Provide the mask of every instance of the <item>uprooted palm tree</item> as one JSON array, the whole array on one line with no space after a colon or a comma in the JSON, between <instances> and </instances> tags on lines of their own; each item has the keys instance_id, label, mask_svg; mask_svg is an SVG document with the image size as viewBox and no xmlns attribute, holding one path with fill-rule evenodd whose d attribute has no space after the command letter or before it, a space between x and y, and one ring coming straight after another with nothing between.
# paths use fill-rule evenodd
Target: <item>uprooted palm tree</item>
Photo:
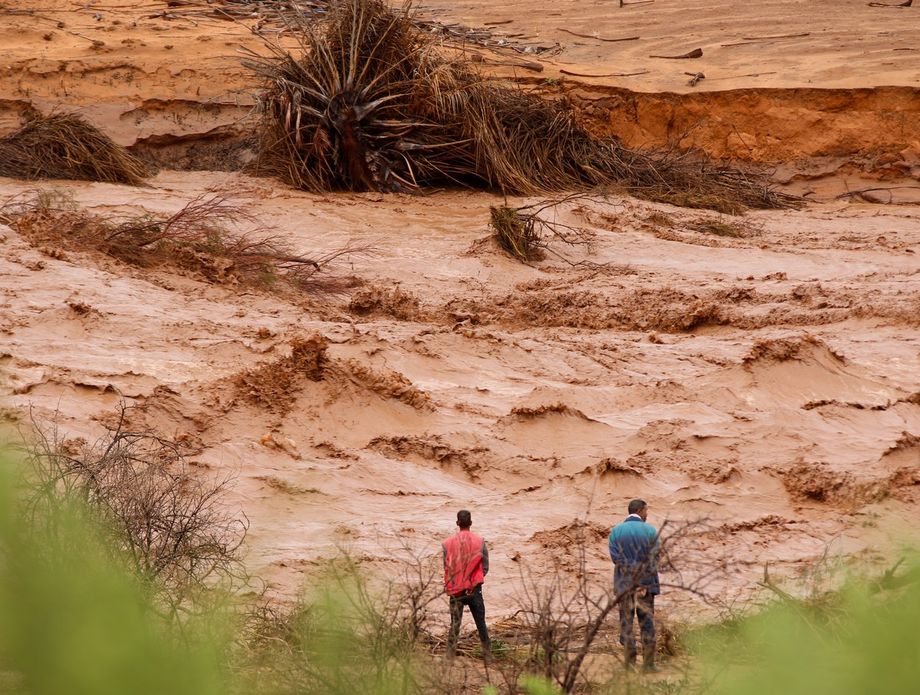
<instances>
[{"instance_id":1,"label":"uprooted palm tree","mask_svg":"<svg viewBox=\"0 0 920 695\"><path fill-rule=\"evenodd\" d=\"M734 212L749 207L780 207L790 204L762 181L733 169L716 167L685 154L640 152L622 147L614 138L596 139L579 125L572 107L566 100L549 100L507 84L487 83L466 59L448 57L432 39L414 28L408 9L393 11L381 0L337 0L322 23L302 18L294 28L300 44L299 56L270 41L271 56L249 59L246 64L266 80L259 168L305 190L410 190L429 185L456 183L522 194L553 190L582 189L616 184L639 196L695 207L713 207Z\"/></svg>"}]
</instances>

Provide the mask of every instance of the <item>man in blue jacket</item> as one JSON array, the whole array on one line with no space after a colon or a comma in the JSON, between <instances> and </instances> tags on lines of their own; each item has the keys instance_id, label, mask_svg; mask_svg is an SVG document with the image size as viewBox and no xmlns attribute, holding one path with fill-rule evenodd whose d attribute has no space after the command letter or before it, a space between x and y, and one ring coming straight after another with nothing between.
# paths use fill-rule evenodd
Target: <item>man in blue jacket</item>
<instances>
[{"instance_id":1,"label":"man in blue jacket","mask_svg":"<svg viewBox=\"0 0 920 695\"><path fill-rule=\"evenodd\" d=\"M620 632L620 643L624 646L626 667L630 670L635 665L637 653L634 629L634 616L638 618L643 649L643 670L656 671L655 662L656 640L654 620L654 597L661 592L657 569L660 548L658 534L654 527L646 522L648 507L645 501L635 498L628 505L628 517L612 529L609 538L609 550L611 559L615 567L614 578L614 591L619 598Z\"/></svg>"}]
</instances>

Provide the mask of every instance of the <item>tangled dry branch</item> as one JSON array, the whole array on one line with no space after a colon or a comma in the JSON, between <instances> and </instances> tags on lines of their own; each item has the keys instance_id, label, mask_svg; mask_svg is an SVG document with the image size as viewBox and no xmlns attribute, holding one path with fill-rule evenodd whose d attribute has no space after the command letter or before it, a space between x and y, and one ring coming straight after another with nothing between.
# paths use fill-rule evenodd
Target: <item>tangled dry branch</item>
<instances>
[{"instance_id":1,"label":"tangled dry branch","mask_svg":"<svg viewBox=\"0 0 920 695\"><path fill-rule=\"evenodd\" d=\"M127 423L128 406L122 405L115 421L95 444L68 440L60 434L55 423L34 423L35 436L28 459L33 493L29 503L32 519L53 518L46 510L71 500L84 503L101 521L118 558L126 560L132 573L146 582L159 606L172 618L200 607L201 592L221 582L234 584L246 580L238 555L248 528L248 520L228 512L223 499L231 479L212 480L193 473L181 444L146 430L132 430Z\"/></svg>"},{"instance_id":2,"label":"tangled dry branch","mask_svg":"<svg viewBox=\"0 0 920 695\"><path fill-rule=\"evenodd\" d=\"M103 218L78 207L67 196L51 191L41 191L31 200L11 200L0 207L0 220L17 230L33 243L44 248L64 247L76 250L96 250L130 264L147 267L166 265L192 271L215 283L242 283L259 286L270 286L280 279L299 289L335 289L335 281L327 278L321 283L316 276L332 262L346 255L359 255L371 251L368 245L349 244L315 256L302 255L271 229L262 226L242 202L236 201L223 191L209 190L192 199L176 212L167 216L147 213L120 218ZM250 228L246 231L236 230L243 223Z\"/></svg>"}]
</instances>

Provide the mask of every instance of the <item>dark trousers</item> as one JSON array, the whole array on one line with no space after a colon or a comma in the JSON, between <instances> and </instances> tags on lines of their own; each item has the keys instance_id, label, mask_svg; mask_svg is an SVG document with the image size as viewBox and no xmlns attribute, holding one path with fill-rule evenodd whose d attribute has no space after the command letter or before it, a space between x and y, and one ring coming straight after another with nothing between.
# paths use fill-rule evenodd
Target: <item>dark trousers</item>
<instances>
[{"instance_id":1,"label":"dark trousers","mask_svg":"<svg viewBox=\"0 0 920 695\"><path fill-rule=\"evenodd\" d=\"M449 601L451 623L447 646L447 654L450 658L455 654L459 636L464 606L468 606L475 622L485 657L488 657L491 651L491 643L485 619L485 610L481 584L467 595L450 596Z\"/></svg>"},{"instance_id":2,"label":"dark trousers","mask_svg":"<svg viewBox=\"0 0 920 695\"><path fill-rule=\"evenodd\" d=\"M620 643L625 647L625 657L627 665L635 664L637 651L634 629L634 617L638 619L643 650L643 664L648 667L654 664L656 644L656 637L654 619L654 594L647 593L646 589L639 589L623 595L619 604L620 630Z\"/></svg>"}]
</instances>

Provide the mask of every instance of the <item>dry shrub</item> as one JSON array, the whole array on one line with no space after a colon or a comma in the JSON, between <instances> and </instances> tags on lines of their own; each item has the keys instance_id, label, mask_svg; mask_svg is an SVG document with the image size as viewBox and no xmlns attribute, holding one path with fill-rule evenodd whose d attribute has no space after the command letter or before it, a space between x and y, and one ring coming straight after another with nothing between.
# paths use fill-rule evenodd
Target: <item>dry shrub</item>
<instances>
[{"instance_id":1,"label":"dry shrub","mask_svg":"<svg viewBox=\"0 0 920 695\"><path fill-rule=\"evenodd\" d=\"M416 295L397 286L390 288L366 287L355 292L350 301L348 307L351 312L360 316L390 316L397 319L407 321L418 320L422 315L420 301Z\"/></svg>"},{"instance_id":2,"label":"dry shrub","mask_svg":"<svg viewBox=\"0 0 920 695\"><path fill-rule=\"evenodd\" d=\"M269 487L283 494L298 497L296 496L323 494L320 490L314 487L307 488L296 484L277 476L268 475L270 476L258 476L254 479L264 482Z\"/></svg>"},{"instance_id":3,"label":"dry shrub","mask_svg":"<svg viewBox=\"0 0 920 695\"><path fill-rule=\"evenodd\" d=\"M720 582L728 575L729 562L713 562L712 556L698 558L692 548L700 542L710 545L712 541L700 535L708 526L703 521L688 521L676 524L663 524L658 533L658 546L646 565L636 569L633 583L620 593L616 593L607 573L600 579L591 570L590 557L604 556L609 528L579 519L553 530L535 533L530 539L558 556L559 561L535 574L524 562L520 564L516 615L494 627L493 635L512 647L515 658L495 663L495 668L508 686L508 692L518 692L516 685L522 673L538 674L556 683L563 692L595 692L598 684L589 682L588 655L597 651L598 641L612 643L615 639L615 615L624 596L638 588L638 580L647 569L663 570L662 586L670 592L677 590L712 600L718 595ZM662 630L655 649L660 653L673 653L673 634Z\"/></svg>"},{"instance_id":4,"label":"dry shrub","mask_svg":"<svg viewBox=\"0 0 920 695\"><path fill-rule=\"evenodd\" d=\"M582 246L590 249L595 236L591 231L564 223L555 218L547 219L542 215L548 210L554 210L560 205L576 200L587 200L602 196L589 193L575 193L556 198L542 200L530 205L512 208L505 205L490 207L491 215L490 225L493 237L500 247L510 255L524 262L542 260L548 252L573 266L586 266L596 270L609 270L612 266L585 261L573 262L554 250L549 243L555 240L570 246Z\"/></svg>"},{"instance_id":5,"label":"dry shrub","mask_svg":"<svg viewBox=\"0 0 920 695\"><path fill-rule=\"evenodd\" d=\"M267 41L270 57L253 56L246 64L264 79L262 139L257 167L305 190L410 190L425 186L455 183L524 194L541 191L591 188L617 182L636 195L677 204L736 212L748 207L784 207L792 200L774 192L762 181L732 169L715 167L687 153L668 152L652 154L626 149L613 139L595 139L580 125L568 100L548 100L510 85L487 81L466 58L449 59L430 38L414 28L408 9L393 11L381 0L339 0L331 4L325 21L315 23L305 16L292 27L301 44L298 58L278 43Z\"/></svg>"},{"instance_id":6,"label":"dry shrub","mask_svg":"<svg viewBox=\"0 0 920 695\"><path fill-rule=\"evenodd\" d=\"M193 473L182 444L147 430L133 431L127 425L128 408L122 405L114 424L107 426L106 434L94 444L63 438L54 423L46 425L33 422L36 436L29 452L29 474L33 493L29 504L33 520L54 518L48 512L69 501L82 501L102 522L110 544L129 565L129 569L148 584L159 606L172 618L199 606L202 594L219 582L234 584L246 580L238 555L249 523L227 512L222 500L231 480L209 480Z\"/></svg>"},{"instance_id":7,"label":"dry shrub","mask_svg":"<svg viewBox=\"0 0 920 695\"><path fill-rule=\"evenodd\" d=\"M645 222L655 226L668 228L673 227L675 223L674 220L664 213L660 211L652 211L644 218Z\"/></svg>"},{"instance_id":8,"label":"dry shrub","mask_svg":"<svg viewBox=\"0 0 920 695\"><path fill-rule=\"evenodd\" d=\"M310 592L294 605L284 606L267 599L255 605L243 623L241 665L257 679L262 691L283 694L351 695L361 693L451 693L434 669L419 668L420 655L436 644L432 608L443 600L443 570L439 553L422 553L404 545L389 552L390 565L398 573L383 581L372 578L359 561L346 552L326 563L311 577Z\"/></svg>"},{"instance_id":9,"label":"dry shrub","mask_svg":"<svg viewBox=\"0 0 920 695\"><path fill-rule=\"evenodd\" d=\"M171 216L164 216L147 213L123 218L104 218L80 208L66 195L46 191L27 202L10 201L0 208L0 220L17 230L33 244L42 248L66 247L70 249L98 251L130 264L144 267L169 266L194 272L210 282L270 286L281 280L297 288L324 287L315 277L327 264L344 255L363 252L368 249L348 246L313 258L298 254L284 241L258 225L257 220L240 204L232 202L226 193L210 191L197 196ZM256 226L253 231L240 232L235 229L241 222Z\"/></svg>"},{"instance_id":10,"label":"dry shrub","mask_svg":"<svg viewBox=\"0 0 920 695\"><path fill-rule=\"evenodd\" d=\"M76 115L68 114L39 115L35 114L18 130L0 138L0 176L28 179L72 179L141 185L152 173L145 164L115 143L97 128Z\"/></svg>"},{"instance_id":11,"label":"dry shrub","mask_svg":"<svg viewBox=\"0 0 920 695\"><path fill-rule=\"evenodd\" d=\"M328 342L321 334L315 334L307 338L295 338L291 343L291 354L238 374L233 379L237 396L252 404L279 414L286 414L295 400L305 378L314 381L322 380L328 363L327 352Z\"/></svg>"}]
</instances>

